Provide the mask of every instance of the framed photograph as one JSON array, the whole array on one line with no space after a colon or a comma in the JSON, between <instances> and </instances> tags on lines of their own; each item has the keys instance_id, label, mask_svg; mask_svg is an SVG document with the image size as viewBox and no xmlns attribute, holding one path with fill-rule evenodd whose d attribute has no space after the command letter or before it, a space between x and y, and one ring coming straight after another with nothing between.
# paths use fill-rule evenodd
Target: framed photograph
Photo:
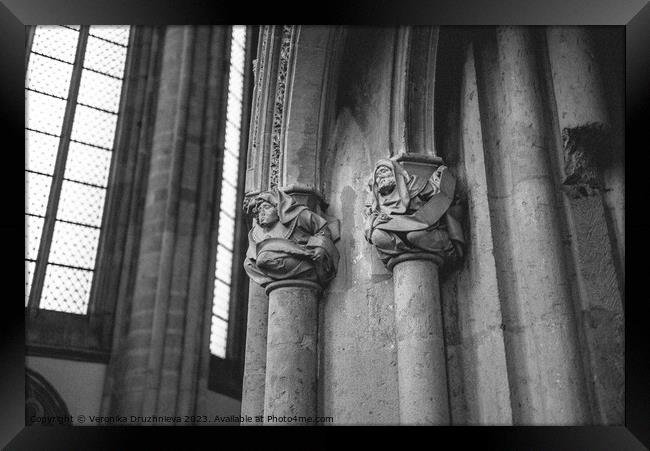
<instances>
[{"instance_id":1,"label":"framed photograph","mask_svg":"<svg viewBox=\"0 0 650 451\"><path fill-rule=\"evenodd\" d=\"M123 447L140 435L183 446L186 436L224 431L245 434L250 426L369 427L380 438L395 431L497 449L641 449L650 445L648 380L650 376L643 296L633 274L645 265L634 262L647 248L646 220L630 199L644 194L645 142L641 135L648 113L650 7L642 1L496 4L487 1L327 4L315 16L292 4L249 5L235 12L232 3L129 2L4 1L0 7L3 65L2 99L9 149L20 148L23 168L25 301L21 314L13 301L5 328L2 443L10 449Z\"/></svg>"}]
</instances>

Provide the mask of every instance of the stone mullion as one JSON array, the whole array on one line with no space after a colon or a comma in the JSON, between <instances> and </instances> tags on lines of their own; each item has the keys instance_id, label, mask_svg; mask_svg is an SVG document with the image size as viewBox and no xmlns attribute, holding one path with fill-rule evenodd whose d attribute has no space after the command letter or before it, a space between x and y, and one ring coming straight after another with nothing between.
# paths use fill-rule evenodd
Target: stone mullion
<instances>
[{"instance_id":1,"label":"stone mullion","mask_svg":"<svg viewBox=\"0 0 650 451\"><path fill-rule=\"evenodd\" d=\"M541 81L537 73L537 59L531 31L520 27L497 27L495 41L481 43L482 50L478 52L479 100L486 153L486 173L491 216L495 229L501 232L495 236L495 252L504 326L514 424L587 424L591 422L574 314L566 272L557 206L548 152L549 138L546 134L544 119Z\"/></svg>"},{"instance_id":2,"label":"stone mullion","mask_svg":"<svg viewBox=\"0 0 650 451\"><path fill-rule=\"evenodd\" d=\"M83 68L83 64L89 33L89 26L80 26L75 57L72 70L57 152L48 198L45 216L43 223L42 232L28 302L28 306L32 315L38 313L54 231L67 158L69 149Z\"/></svg>"}]
</instances>

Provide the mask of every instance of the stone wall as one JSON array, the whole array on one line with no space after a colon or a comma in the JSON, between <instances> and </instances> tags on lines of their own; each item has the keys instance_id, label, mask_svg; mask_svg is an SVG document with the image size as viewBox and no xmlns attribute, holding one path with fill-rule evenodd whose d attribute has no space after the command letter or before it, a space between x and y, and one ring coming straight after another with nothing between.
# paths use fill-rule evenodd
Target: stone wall
<instances>
[{"instance_id":1,"label":"stone wall","mask_svg":"<svg viewBox=\"0 0 650 451\"><path fill-rule=\"evenodd\" d=\"M608 65L594 52L584 30L493 27L482 29L441 29L437 55L435 110L436 151L456 175L465 205L465 257L461 266L440 273L440 297L442 302L449 408L451 424L500 425L623 424L623 399L622 204L621 146L616 140L620 133L620 110L612 109L613 119L602 113L606 105L616 105L616 93L604 94L598 71L608 80ZM284 164L280 180L314 187L324 214L341 220L340 258L338 274L321 296L318 320L318 414L333 417L335 424L400 424L400 404L393 276L364 238L362 213L368 191L368 176L376 160L388 157L406 142L394 132L409 134L408 110L403 123L393 113L397 95L412 95L412 87L395 89L405 78L394 68L403 57L404 29L347 27L328 34L322 27L300 27L289 65L303 80L290 82L287 97L297 110L285 109ZM604 123L611 138L604 150L593 148L598 139L579 140L578 131L595 123ZM568 173L586 165L593 183L585 193L572 188ZM611 159L579 160L579 153L611 152ZM256 363L250 374L260 379L264 364ZM261 349L250 350L251 362L260 360ZM252 331L248 333L259 342L261 331ZM264 390L256 385L250 395Z\"/></svg>"},{"instance_id":2,"label":"stone wall","mask_svg":"<svg viewBox=\"0 0 650 451\"><path fill-rule=\"evenodd\" d=\"M366 201L368 173L375 161L389 155L389 130L393 48L393 32L386 29L353 28L348 30L345 51L341 58L335 116L324 148L323 184L325 196L329 203L328 214L341 219L341 239L337 246L341 254L338 275L323 296L319 318L320 369L319 374L319 413L333 417L337 424L398 424L397 369L392 275L383 265L370 245L364 239L361 212Z\"/></svg>"}]
</instances>

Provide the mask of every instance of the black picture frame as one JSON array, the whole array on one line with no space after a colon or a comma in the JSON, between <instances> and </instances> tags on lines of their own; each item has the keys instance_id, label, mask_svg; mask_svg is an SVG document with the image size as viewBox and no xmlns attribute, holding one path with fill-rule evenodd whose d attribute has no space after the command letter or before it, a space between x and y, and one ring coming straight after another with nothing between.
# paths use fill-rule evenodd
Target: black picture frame
<instances>
[{"instance_id":1,"label":"black picture frame","mask_svg":"<svg viewBox=\"0 0 650 451\"><path fill-rule=\"evenodd\" d=\"M626 200L627 274L626 283L626 415L624 427L469 427L406 428L409 435L415 433L434 447L446 439L457 449L469 444L485 449L543 449L600 450L643 449L650 446L650 344L646 313L648 296L636 275L646 268L650 222L645 217L645 207L641 200L649 190L644 183L650 155L644 132L650 122L650 7L645 0L522 0L498 1L488 0L462 1L458 0L416 1L361 0L356 2L330 1L317 8L306 8L304 3L289 1L239 5L224 2L158 0L3 0L0 6L0 64L2 76L0 84L0 109L4 131L2 138L5 162L2 181L8 194L19 187L24 143L24 65L25 25L38 24L169 24L284 23L341 23L357 25L435 24L446 25L621 25L626 31ZM0 403L0 445L9 449L121 449L136 446L135 436L145 435L149 447L154 448L157 442L167 449L177 444L190 448L186 438L198 438L215 447L214 436L223 444L225 428L212 428L54 427L24 426L25 349L24 307L19 300L21 273L18 257L23 252L21 219L21 196L6 196L5 202L17 198L0 221L1 236L5 239L5 290L11 288L4 302L6 323L2 328ZM296 443L339 446L340 440L326 428L318 428L322 438L274 442L280 446ZM381 440L393 436L397 430L390 428L374 428L366 437ZM280 428L264 428L264 435L276 435ZM247 428L233 428L244 437L250 438ZM408 443L417 446L410 435Z\"/></svg>"}]
</instances>

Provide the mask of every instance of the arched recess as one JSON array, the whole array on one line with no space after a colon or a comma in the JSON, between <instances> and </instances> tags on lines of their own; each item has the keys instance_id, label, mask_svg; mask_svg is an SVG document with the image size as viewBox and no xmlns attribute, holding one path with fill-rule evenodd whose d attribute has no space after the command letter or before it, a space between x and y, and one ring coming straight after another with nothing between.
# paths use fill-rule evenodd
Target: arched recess
<instances>
[{"instance_id":1,"label":"arched recess","mask_svg":"<svg viewBox=\"0 0 650 451\"><path fill-rule=\"evenodd\" d=\"M321 187L329 205L327 213L341 220L341 240L336 244L341 256L337 276L324 292L319 304L319 356L318 403L319 415L333 416L338 424L398 424L398 403L392 278L364 237L362 213L366 199L368 173L376 160L390 156L390 125L394 51L397 28L379 27L348 27L337 49L338 63L332 66L331 86L326 107L321 158Z\"/></svg>"},{"instance_id":2,"label":"arched recess","mask_svg":"<svg viewBox=\"0 0 650 451\"><path fill-rule=\"evenodd\" d=\"M325 208L327 203L322 194L321 179L321 155L324 125L329 111L327 107L329 100L336 89L334 85L338 66L340 44L344 33L342 27L324 26L296 26L295 41L286 89L288 95L285 108L286 114L283 130L283 154L281 188L294 196L298 202L306 204L313 208Z\"/></svg>"},{"instance_id":3,"label":"arched recess","mask_svg":"<svg viewBox=\"0 0 650 451\"><path fill-rule=\"evenodd\" d=\"M71 417L66 404L53 386L40 374L32 369L26 368L25 373L26 377L25 386L25 424L28 426L34 424L41 424L34 419L39 418L61 419L56 421L64 422Z\"/></svg>"}]
</instances>

